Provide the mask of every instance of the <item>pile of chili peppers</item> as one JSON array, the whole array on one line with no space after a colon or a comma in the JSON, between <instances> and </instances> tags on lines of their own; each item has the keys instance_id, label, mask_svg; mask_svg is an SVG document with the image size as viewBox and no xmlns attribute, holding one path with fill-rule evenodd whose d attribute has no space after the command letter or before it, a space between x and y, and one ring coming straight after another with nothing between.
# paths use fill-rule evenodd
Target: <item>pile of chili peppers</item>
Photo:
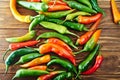
<instances>
[{"instance_id":1,"label":"pile of chili peppers","mask_svg":"<svg viewBox=\"0 0 120 80\"><path fill-rule=\"evenodd\" d=\"M3 61L4 59L6 68L5 73L7 73L9 69L12 65L18 65L22 68L18 70L17 71L15 75L12 79L13 80L16 78L27 77L32 76L37 77L37 80L81 80L81 75L86 75L94 73L100 66L103 60L103 56L100 52L100 45L98 42L102 29L99 29L98 26L99 25L103 14L105 17L105 13L104 10L99 7L97 0L75 0L77 1L69 0L18 0L10 0L10 9L12 13L15 18L16 19L21 22L30 23L28 31L28 33L22 36L18 37L16 37L6 38L6 41L10 42L9 47L3 56ZM18 12L16 6L19 5L23 7L34 11L38 13L39 14L35 16L27 15L22 15ZM38 25L42 25L39 27L45 27L43 28L54 30L54 31L49 32L45 32L37 36L37 32L34 28ZM76 58L74 57L83 52L85 52L89 53L87 57L85 59L78 63L76 63ZM69 36L65 35L67 34L71 35L77 38L75 43ZM74 30L79 33L83 31L83 35L73 33L70 29ZM10 51L11 49L11 52L9 56L5 59L6 54ZM80 46L83 46L83 50L79 49ZM63 69L58 68L55 66L61 66ZM91 25L90 29L86 26Z\"/></svg>"}]
</instances>

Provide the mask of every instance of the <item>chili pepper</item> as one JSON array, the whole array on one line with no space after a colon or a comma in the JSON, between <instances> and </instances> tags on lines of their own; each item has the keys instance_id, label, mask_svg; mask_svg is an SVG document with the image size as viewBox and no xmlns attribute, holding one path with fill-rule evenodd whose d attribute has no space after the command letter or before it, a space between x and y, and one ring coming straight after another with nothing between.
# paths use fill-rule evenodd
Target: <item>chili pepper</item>
<instances>
[{"instance_id":1,"label":"chili pepper","mask_svg":"<svg viewBox=\"0 0 120 80\"><path fill-rule=\"evenodd\" d=\"M52 0L47 3L50 5L68 5L64 2L59 0Z\"/></svg>"},{"instance_id":2,"label":"chili pepper","mask_svg":"<svg viewBox=\"0 0 120 80\"><path fill-rule=\"evenodd\" d=\"M47 63L47 66L49 66L53 64L59 64L69 71L71 71L75 73L76 75L77 73L75 66L69 62L65 60L59 59L54 59Z\"/></svg>"},{"instance_id":3,"label":"chili pepper","mask_svg":"<svg viewBox=\"0 0 120 80\"><path fill-rule=\"evenodd\" d=\"M64 0L70 7L78 10L83 11L90 13L98 13L96 11L82 4L75 1L68 1Z\"/></svg>"},{"instance_id":4,"label":"chili pepper","mask_svg":"<svg viewBox=\"0 0 120 80\"><path fill-rule=\"evenodd\" d=\"M18 78L30 76L38 76L48 74L50 73L48 71L40 70L36 70L24 69L20 69L18 70L17 71L15 75L12 79L13 80L16 78Z\"/></svg>"},{"instance_id":5,"label":"chili pepper","mask_svg":"<svg viewBox=\"0 0 120 80\"><path fill-rule=\"evenodd\" d=\"M51 22L63 25L64 26L75 30L82 31L88 31L88 27L87 29L84 24L77 23L69 21L67 21L63 22L63 20L57 19L47 19L47 18L44 20Z\"/></svg>"},{"instance_id":6,"label":"chili pepper","mask_svg":"<svg viewBox=\"0 0 120 80\"><path fill-rule=\"evenodd\" d=\"M40 2L42 0L28 0L26 1L33 2Z\"/></svg>"},{"instance_id":7,"label":"chili pepper","mask_svg":"<svg viewBox=\"0 0 120 80\"><path fill-rule=\"evenodd\" d=\"M95 65L94 63L93 67L84 72L80 73L82 74L85 74L86 75L94 73L100 66L103 60L103 57L100 53L96 58Z\"/></svg>"},{"instance_id":8,"label":"chili pepper","mask_svg":"<svg viewBox=\"0 0 120 80\"><path fill-rule=\"evenodd\" d=\"M50 73L45 75L39 76L37 80L48 80L61 73L62 73L66 71L52 71L54 72L50 72Z\"/></svg>"},{"instance_id":9,"label":"chili pepper","mask_svg":"<svg viewBox=\"0 0 120 80\"><path fill-rule=\"evenodd\" d=\"M112 13L113 15L114 21L116 24L120 24L120 13L117 7L117 5L115 1L113 0L109 1L111 2Z\"/></svg>"},{"instance_id":10,"label":"chili pepper","mask_svg":"<svg viewBox=\"0 0 120 80\"><path fill-rule=\"evenodd\" d=\"M90 8L92 9L92 4L91 6L90 0L76 0L79 2L84 4Z\"/></svg>"},{"instance_id":11,"label":"chili pepper","mask_svg":"<svg viewBox=\"0 0 120 80\"><path fill-rule=\"evenodd\" d=\"M56 44L50 43L46 43L48 44L44 44L39 47L39 51L41 54L45 54L49 52L53 52L60 56L65 58L69 60L75 65L76 65L76 61L73 55L70 55L72 54L67 51L67 50L60 46Z\"/></svg>"},{"instance_id":12,"label":"chili pepper","mask_svg":"<svg viewBox=\"0 0 120 80\"><path fill-rule=\"evenodd\" d=\"M13 63L17 62L17 59L15 58L18 58L24 55L36 52L39 52L37 51L32 48L22 48L17 50L16 50L11 53L7 58L5 61L6 69L5 73L6 72L7 73L9 66L15 64Z\"/></svg>"},{"instance_id":13,"label":"chili pepper","mask_svg":"<svg viewBox=\"0 0 120 80\"><path fill-rule=\"evenodd\" d=\"M54 80L67 80L65 79L70 80L72 79L72 73L70 72L66 72L68 73L64 72L60 74L53 79Z\"/></svg>"},{"instance_id":14,"label":"chili pepper","mask_svg":"<svg viewBox=\"0 0 120 80\"><path fill-rule=\"evenodd\" d=\"M93 49L88 56L87 56L85 60L80 63L79 62L78 69L78 73L76 77L77 78L80 73L81 75L81 72L83 72L87 70L89 66L92 62L94 58L99 50L100 46L98 43L95 48L94 47L94 51Z\"/></svg>"},{"instance_id":15,"label":"chili pepper","mask_svg":"<svg viewBox=\"0 0 120 80\"><path fill-rule=\"evenodd\" d=\"M41 25L45 28L54 30L62 34L70 34L75 36L78 37L78 35L69 31L66 27L61 25L49 22L45 21L41 21L43 22L40 22L40 26Z\"/></svg>"},{"instance_id":16,"label":"chili pepper","mask_svg":"<svg viewBox=\"0 0 120 80\"><path fill-rule=\"evenodd\" d=\"M29 23L31 22L30 16L31 17L30 15L22 15L17 11L16 6L16 0L10 0L10 9L12 13L16 20L17 19L19 21Z\"/></svg>"},{"instance_id":17,"label":"chili pepper","mask_svg":"<svg viewBox=\"0 0 120 80\"><path fill-rule=\"evenodd\" d=\"M41 66L34 66L27 69L34 70L47 70L47 66L43 65L39 65Z\"/></svg>"},{"instance_id":18,"label":"chili pepper","mask_svg":"<svg viewBox=\"0 0 120 80\"><path fill-rule=\"evenodd\" d=\"M83 49L75 53L76 54L83 52L90 51L92 51L97 43L101 33L101 29L100 29L96 31L85 45Z\"/></svg>"},{"instance_id":19,"label":"chili pepper","mask_svg":"<svg viewBox=\"0 0 120 80\"><path fill-rule=\"evenodd\" d=\"M52 37L57 38L59 38L60 39L72 47L76 49L78 49L73 43L71 39L72 38L70 38L67 36L60 34L56 32L46 32L44 33L39 35L36 39L37 40L39 40L41 38L54 38Z\"/></svg>"},{"instance_id":20,"label":"chili pepper","mask_svg":"<svg viewBox=\"0 0 120 80\"><path fill-rule=\"evenodd\" d=\"M19 61L18 61L14 64L22 64L32 60L41 56L43 55L39 53L29 53L31 54L27 54L21 57L20 57Z\"/></svg>"},{"instance_id":21,"label":"chili pepper","mask_svg":"<svg viewBox=\"0 0 120 80\"><path fill-rule=\"evenodd\" d=\"M29 40L35 37L36 32L33 30L24 35L19 37L16 37L6 38L6 41L11 42L21 42Z\"/></svg>"},{"instance_id":22,"label":"chili pepper","mask_svg":"<svg viewBox=\"0 0 120 80\"><path fill-rule=\"evenodd\" d=\"M9 47L3 55L3 61L4 59L4 58L8 51L12 50L13 51L23 47L26 47L27 45L27 47L36 45L39 41L35 40L34 41L30 41L18 43L13 43L9 44Z\"/></svg>"},{"instance_id":23,"label":"chili pepper","mask_svg":"<svg viewBox=\"0 0 120 80\"><path fill-rule=\"evenodd\" d=\"M98 11L96 12L102 13L105 17L106 14L103 9L99 7L97 0L90 0L92 6L94 10Z\"/></svg>"},{"instance_id":24,"label":"chili pepper","mask_svg":"<svg viewBox=\"0 0 120 80\"><path fill-rule=\"evenodd\" d=\"M102 14L100 13L98 13L92 16L81 16L81 15L76 18L76 20L80 23L85 24L89 24L95 22L102 17Z\"/></svg>"},{"instance_id":25,"label":"chili pepper","mask_svg":"<svg viewBox=\"0 0 120 80\"><path fill-rule=\"evenodd\" d=\"M35 16L33 20L30 24L29 27L29 31L32 31L34 27L35 27L41 22L39 21L43 21L45 19L45 15L40 14L40 15Z\"/></svg>"},{"instance_id":26,"label":"chili pepper","mask_svg":"<svg viewBox=\"0 0 120 80\"><path fill-rule=\"evenodd\" d=\"M72 9L72 10L63 11L53 12L40 12L40 14L44 14L46 16L50 18L61 18L69 14L75 10L76 9Z\"/></svg>"},{"instance_id":27,"label":"chili pepper","mask_svg":"<svg viewBox=\"0 0 120 80\"><path fill-rule=\"evenodd\" d=\"M90 38L96 30L98 26L99 22L100 24L101 19L101 18L95 22L90 29L91 30L87 32L81 36L80 35L80 39L79 37L76 43L76 45L80 44L81 45L85 44Z\"/></svg>"},{"instance_id":28,"label":"chili pepper","mask_svg":"<svg viewBox=\"0 0 120 80\"><path fill-rule=\"evenodd\" d=\"M19 66L26 68L29 67L36 66L40 64L43 64L49 62L51 58L50 55L46 55L41 57L36 58L29 62L22 65Z\"/></svg>"}]
</instances>

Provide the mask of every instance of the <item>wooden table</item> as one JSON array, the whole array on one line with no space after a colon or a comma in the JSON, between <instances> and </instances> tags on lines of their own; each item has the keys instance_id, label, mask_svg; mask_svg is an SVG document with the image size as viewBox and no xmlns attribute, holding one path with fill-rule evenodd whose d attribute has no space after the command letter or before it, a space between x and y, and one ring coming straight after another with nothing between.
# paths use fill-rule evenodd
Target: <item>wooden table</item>
<instances>
[{"instance_id":1,"label":"wooden table","mask_svg":"<svg viewBox=\"0 0 120 80\"><path fill-rule=\"evenodd\" d=\"M83 80L120 80L120 25L117 25L113 23L113 20L110 7L110 0L98 0L99 2L100 7L104 9L107 15L107 16L103 18L99 26L99 28L102 28L102 34L101 34L99 42L102 46L101 50L103 57L104 55L104 60L101 66L94 74L90 75L82 75ZM0 3L0 80L11 80L11 79L14 75L17 69L19 69L19 66L11 66L9 70L7 75L5 76L3 75L5 70L5 65L2 59L2 56L5 51L8 47L9 43L5 41L5 38L9 37L20 36L25 34L26 32L27 34L29 24L23 23L20 22L15 19L11 13L10 9L9 8L9 0L1 0ZM35 15L36 13L32 11L24 9L20 7L18 7L18 11L19 10L21 14L28 14ZM42 33L46 31L51 31L38 26L36 31L38 31L38 34ZM80 54L75 58L79 61L83 59L85 54ZM20 78L15 80L27 80L25 79L32 80L36 80L36 78L33 78L30 77L26 78ZM118 0L119 2L117 2L120 11L120 2L119 0ZM80 32L74 32L77 33L78 35L82 35L81 34ZM74 40L76 40L76 38L73 38L71 35L70 37Z\"/></svg>"}]
</instances>

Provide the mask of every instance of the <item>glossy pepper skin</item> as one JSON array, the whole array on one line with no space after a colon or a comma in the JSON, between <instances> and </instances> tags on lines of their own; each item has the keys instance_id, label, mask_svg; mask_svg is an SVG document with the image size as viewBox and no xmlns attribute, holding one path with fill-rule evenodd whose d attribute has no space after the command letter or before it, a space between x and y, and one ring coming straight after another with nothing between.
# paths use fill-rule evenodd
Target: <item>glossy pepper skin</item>
<instances>
[{"instance_id":1,"label":"glossy pepper skin","mask_svg":"<svg viewBox=\"0 0 120 80\"><path fill-rule=\"evenodd\" d=\"M84 4L90 8L92 9L92 4L91 6L90 0L76 0L79 2Z\"/></svg>"},{"instance_id":2,"label":"glossy pepper skin","mask_svg":"<svg viewBox=\"0 0 120 80\"><path fill-rule=\"evenodd\" d=\"M66 50L62 47L56 44L50 43L46 43L48 44L44 44L39 47L39 50L41 54L45 54L49 52L53 52L60 56L69 60L75 65L76 65L76 61L73 55Z\"/></svg>"},{"instance_id":3,"label":"glossy pepper skin","mask_svg":"<svg viewBox=\"0 0 120 80\"><path fill-rule=\"evenodd\" d=\"M38 65L40 66L34 66L27 69L34 70L47 70L47 66L43 65Z\"/></svg>"},{"instance_id":4,"label":"glossy pepper skin","mask_svg":"<svg viewBox=\"0 0 120 80\"><path fill-rule=\"evenodd\" d=\"M55 32L46 32L44 33L39 35L36 39L37 40L39 40L41 38L54 38L52 37L60 39L72 47L76 49L79 49L73 44L73 40L72 42L71 38L68 37L59 33Z\"/></svg>"},{"instance_id":5,"label":"glossy pepper skin","mask_svg":"<svg viewBox=\"0 0 120 80\"><path fill-rule=\"evenodd\" d=\"M41 76L39 75L49 74L49 72L48 71L40 70L36 70L24 69L21 69L17 70L17 71L15 75L12 79L13 80L16 78L26 77L31 76Z\"/></svg>"},{"instance_id":6,"label":"glossy pepper skin","mask_svg":"<svg viewBox=\"0 0 120 80\"><path fill-rule=\"evenodd\" d=\"M31 31L24 35L19 37L16 37L6 38L6 41L11 42L21 42L30 40L35 37L36 33L33 29L32 31Z\"/></svg>"}]
</instances>

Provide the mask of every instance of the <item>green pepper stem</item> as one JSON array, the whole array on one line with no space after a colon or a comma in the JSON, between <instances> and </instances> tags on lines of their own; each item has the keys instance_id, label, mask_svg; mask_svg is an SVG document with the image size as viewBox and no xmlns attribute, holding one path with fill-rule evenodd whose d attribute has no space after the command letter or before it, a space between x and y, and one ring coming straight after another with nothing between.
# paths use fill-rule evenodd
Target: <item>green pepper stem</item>
<instances>
[{"instance_id":1,"label":"green pepper stem","mask_svg":"<svg viewBox=\"0 0 120 80\"><path fill-rule=\"evenodd\" d=\"M76 47L73 43L69 43L69 45L76 49L78 49L78 47Z\"/></svg>"},{"instance_id":2,"label":"green pepper stem","mask_svg":"<svg viewBox=\"0 0 120 80\"><path fill-rule=\"evenodd\" d=\"M8 52L9 50L10 52L10 48L9 48L3 53L3 57L2 58L4 62L6 60L4 59L6 55Z\"/></svg>"},{"instance_id":3,"label":"green pepper stem","mask_svg":"<svg viewBox=\"0 0 120 80\"><path fill-rule=\"evenodd\" d=\"M75 55L86 51L87 50L82 49L84 50L77 51L79 52L74 52Z\"/></svg>"},{"instance_id":4,"label":"green pepper stem","mask_svg":"<svg viewBox=\"0 0 120 80\"><path fill-rule=\"evenodd\" d=\"M76 75L75 79L79 78L79 80L81 80L81 77L78 77L81 72L80 70L79 70L77 75Z\"/></svg>"},{"instance_id":5,"label":"green pepper stem","mask_svg":"<svg viewBox=\"0 0 120 80\"><path fill-rule=\"evenodd\" d=\"M80 37L76 34L69 31L66 31L66 33L76 36L78 38Z\"/></svg>"}]
</instances>

